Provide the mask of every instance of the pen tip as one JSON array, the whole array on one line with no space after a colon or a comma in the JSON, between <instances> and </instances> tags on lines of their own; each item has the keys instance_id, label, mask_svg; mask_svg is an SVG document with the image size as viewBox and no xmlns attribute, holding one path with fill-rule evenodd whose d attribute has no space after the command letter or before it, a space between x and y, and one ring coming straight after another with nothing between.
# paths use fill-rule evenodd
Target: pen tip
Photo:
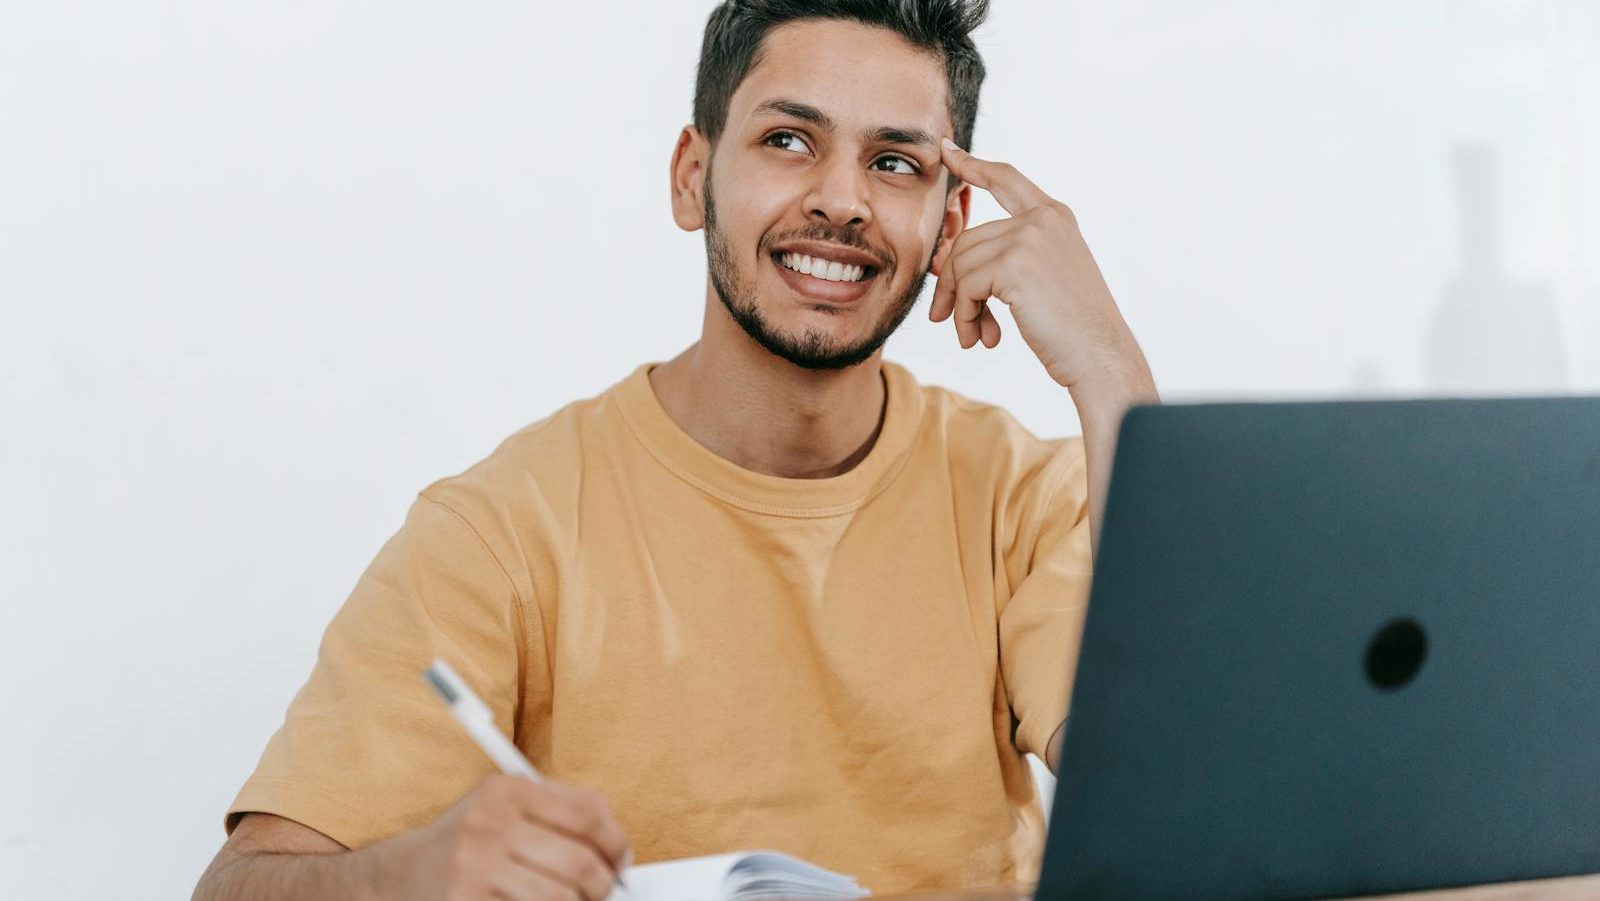
<instances>
[{"instance_id":1,"label":"pen tip","mask_svg":"<svg viewBox=\"0 0 1600 901\"><path fill-rule=\"evenodd\" d=\"M436 663L424 671L424 676L443 700L449 704L454 704L458 697L457 693L447 680L438 672L438 664Z\"/></svg>"}]
</instances>

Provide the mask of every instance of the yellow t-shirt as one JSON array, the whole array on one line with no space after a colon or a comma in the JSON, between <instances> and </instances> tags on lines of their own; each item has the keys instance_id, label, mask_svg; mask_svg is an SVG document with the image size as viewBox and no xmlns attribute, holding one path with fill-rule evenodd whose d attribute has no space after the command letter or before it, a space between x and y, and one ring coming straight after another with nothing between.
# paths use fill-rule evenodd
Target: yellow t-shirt
<instances>
[{"instance_id":1,"label":"yellow t-shirt","mask_svg":"<svg viewBox=\"0 0 1600 901\"><path fill-rule=\"evenodd\" d=\"M1080 439L1037 440L1002 410L918 383L903 367L885 363L886 413L879 437L862 463L836 478L792 480L745 471L705 449L679 428L656 400L645 365L598 397L575 403L516 433L470 470L426 487L328 627L316 666L229 811L277 813L356 848L429 822L493 770L420 676L435 655L448 659L493 709L498 723L548 778L591 786L607 794L640 863L747 848L775 848L856 877L877 892L1035 880L1042 848L1043 818L1023 752L1040 753L1064 717L1090 577L1084 458Z\"/></svg>"}]
</instances>

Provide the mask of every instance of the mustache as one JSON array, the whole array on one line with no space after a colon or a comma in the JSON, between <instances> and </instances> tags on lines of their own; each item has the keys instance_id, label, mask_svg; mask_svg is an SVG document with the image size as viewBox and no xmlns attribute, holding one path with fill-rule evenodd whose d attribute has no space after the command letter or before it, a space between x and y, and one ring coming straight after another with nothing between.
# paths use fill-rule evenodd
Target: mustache
<instances>
[{"instance_id":1,"label":"mustache","mask_svg":"<svg viewBox=\"0 0 1600 901\"><path fill-rule=\"evenodd\" d=\"M891 252L877 247L867 241L858 229L840 228L827 223L815 222L801 229L765 236L760 247L763 255L770 255L772 246L786 241L819 241L840 244L873 256L880 272L887 272L894 267L895 257Z\"/></svg>"}]
</instances>

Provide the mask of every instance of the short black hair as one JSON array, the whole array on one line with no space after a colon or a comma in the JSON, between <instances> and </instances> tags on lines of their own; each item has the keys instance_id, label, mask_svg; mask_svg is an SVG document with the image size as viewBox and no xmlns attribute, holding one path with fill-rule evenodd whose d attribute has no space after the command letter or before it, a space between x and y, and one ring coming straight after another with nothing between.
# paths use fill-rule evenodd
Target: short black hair
<instances>
[{"instance_id":1,"label":"short black hair","mask_svg":"<svg viewBox=\"0 0 1600 901\"><path fill-rule=\"evenodd\" d=\"M915 46L937 55L944 63L949 89L949 112L954 132L952 140L970 150L985 67L970 35L988 16L988 0L725 0L712 11L706 24L697 73L693 112L694 125L713 145L725 127L732 94L758 61L762 41L771 30L787 22L810 19L851 20L894 31Z\"/></svg>"}]
</instances>

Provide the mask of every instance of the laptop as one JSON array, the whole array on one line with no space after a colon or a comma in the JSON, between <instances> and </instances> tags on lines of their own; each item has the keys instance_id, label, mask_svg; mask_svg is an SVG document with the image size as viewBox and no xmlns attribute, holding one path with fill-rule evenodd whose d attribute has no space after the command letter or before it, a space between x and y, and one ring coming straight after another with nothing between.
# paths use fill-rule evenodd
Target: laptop
<instances>
[{"instance_id":1,"label":"laptop","mask_svg":"<svg viewBox=\"0 0 1600 901\"><path fill-rule=\"evenodd\" d=\"M1341 897L1600 872L1600 397L1146 407L1130 411L1123 424L1068 719L1037 899L1256 901Z\"/></svg>"}]
</instances>

